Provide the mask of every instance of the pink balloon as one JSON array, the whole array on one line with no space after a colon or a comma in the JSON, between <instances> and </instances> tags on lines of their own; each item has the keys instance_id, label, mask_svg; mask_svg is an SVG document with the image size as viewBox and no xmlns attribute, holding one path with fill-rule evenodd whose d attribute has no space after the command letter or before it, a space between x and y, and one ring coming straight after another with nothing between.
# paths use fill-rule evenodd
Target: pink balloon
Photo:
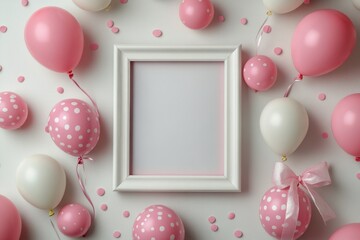
<instances>
[{"instance_id":1,"label":"pink balloon","mask_svg":"<svg viewBox=\"0 0 360 240\"><path fill-rule=\"evenodd\" d=\"M17 209L13 203L7 198L1 195L0 196L0 240L19 240L21 234L21 230L22 226L20 214L19 214Z\"/></svg>"},{"instance_id":2,"label":"pink balloon","mask_svg":"<svg viewBox=\"0 0 360 240\"><path fill-rule=\"evenodd\" d=\"M360 240L360 223L351 223L353 224L348 224L343 226L334 232L329 239L330 240Z\"/></svg>"},{"instance_id":3,"label":"pink balloon","mask_svg":"<svg viewBox=\"0 0 360 240\"><path fill-rule=\"evenodd\" d=\"M90 152L96 145L99 139L100 133L100 126L98 114L92 107L83 101L78 99L67 99L62 101L61 101L54 106L49 116L47 128L52 139L57 146L65 152L74 156L82 156Z\"/></svg>"},{"instance_id":4,"label":"pink balloon","mask_svg":"<svg viewBox=\"0 0 360 240\"><path fill-rule=\"evenodd\" d=\"M344 98L336 105L334 110L332 114L332 119L331 124L334 137L338 145L346 152L356 157L360 157L360 101L360 93L358 93L349 95Z\"/></svg>"},{"instance_id":5,"label":"pink balloon","mask_svg":"<svg viewBox=\"0 0 360 240\"><path fill-rule=\"evenodd\" d=\"M319 76L325 74L334 70L344 63L352 52L356 42L356 32L352 21L344 14L336 10L319 10L305 16L296 27L292 40L291 47L292 58L295 67L300 74L307 76Z\"/></svg>"},{"instance_id":6,"label":"pink balloon","mask_svg":"<svg viewBox=\"0 0 360 240\"><path fill-rule=\"evenodd\" d=\"M141 213L137 217L133 225L133 239L142 240L156 239L161 240L185 240L185 232L183 224L179 216L171 209L165 206L161 205L153 205L148 207Z\"/></svg>"},{"instance_id":7,"label":"pink balloon","mask_svg":"<svg viewBox=\"0 0 360 240\"><path fill-rule=\"evenodd\" d=\"M20 128L23 125L27 118L28 114L28 109L27 105L22 98L18 95L12 92L0 92L0 128L11 130Z\"/></svg>"},{"instance_id":8,"label":"pink balloon","mask_svg":"<svg viewBox=\"0 0 360 240\"><path fill-rule=\"evenodd\" d=\"M268 190L264 195L260 204L259 212L260 214L260 220L263 227L268 234L277 239L281 238L283 228L287 227L284 223L285 218L286 214L288 193L288 189L281 189L274 187ZM294 239L296 239L303 235L307 229L311 219L311 203L308 197L304 191L298 188L299 198L299 212L297 224L296 229L297 230L294 235Z\"/></svg>"},{"instance_id":9,"label":"pink balloon","mask_svg":"<svg viewBox=\"0 0 360 240\"><path fill-rule=\"evenodd\" d=\"M277 77L277 68L273 61L269 57L262 55L258 55L251 58L245 63L243 70L243 74L244 80L250 88L259 91L265 91L269 89L273 86L276 81Z\"/></svg>"},{"instance_id":10,"label":"pink balloon","mask_svg":"<svg viewBox=\"0 0 360 240\"><path fill-rule=\"evenodd\" d=\"M59 213L57 217L57 224L60 231L65 235L71 237L80 237L85 235L88 231L91 225L91 216L89 212L85 207L80 204L69 204L62 208Z\"/></svg>"},{"instance_id":11,"label":"pink balloon","mask_svg":"<svg viewBox=\"0 0 360 240\"><path fill-rule=\"evenodd\" d=\"M213 5L210 0L201 0L203 1L195 0L183 0L179 8L179 17L183 24L192 29L202 29L207 27L211 22L214 16L214 9Z\"/></svg>"},{"instance_id":12,"label":"pink balloon","mask_svg":"<svg viewBox=\"0 0 360 240\"><path fill-rule=\"evenodd\" d=\"M25 37L26 45L31 54L39 63L52 70L58 72L68 72L74 69L78 65L82 55L84 42L84 38L82 28L76 19L69 13L65 10L57 7L44 7L35 12L28 21L25 28Z\"/></svg>"}]
</instances>

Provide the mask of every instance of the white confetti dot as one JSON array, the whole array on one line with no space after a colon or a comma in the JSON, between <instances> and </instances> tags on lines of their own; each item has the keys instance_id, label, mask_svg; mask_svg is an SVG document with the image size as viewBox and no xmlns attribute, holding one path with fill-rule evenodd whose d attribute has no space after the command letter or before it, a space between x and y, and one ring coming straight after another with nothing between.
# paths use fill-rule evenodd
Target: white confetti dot
<instances>
[{"instance_id":1,"label":"white confetti dot","mask_svg":"<svg viewBox=\"0 0 360 240\"><path fill-rule=\"evenodd\" d=\"M267 210L267 205L264 205L263 209L266 210Z\"/></svg>"},{"instance_id":2,"label":"white confetti dot","mask_svg":"<svg viewBox=\"0 0 360 240\"><path fill-rule=\"evenodd\" d=\"M2 112L7 112L8 110L8 109L4 107L2 110Z\"/></svg>"},{"instance_id":3,"label":"white confetti dot","mask_svg":"<svg viewBox=\"0 0 360 240\"><path fill-rule=\"evenodd\" d=\"M4 122L4 118L0 118L0 122Z\"/></svg>"},{"instance_id":4,"label":"white confetti dot","mask_svg":"<svg viewBox=\"0 0 360 240\"><path fill-rule=\"evenodd\" d=\"M58 123L59 122L59 118L57 116L54 120L55 123Z\"/></svg>"},{"instance_id":5,"label":"white confetti dot","mask_svg":"<svg viewBox=\"0 0 360 240\"><path fill-rule=\"evenodd\" d=\"M65 124L64 127L65 130L69 130L70 127L69 124Z\"/></svg>"},{"instance_id":6,"label":"white confetti dot","mask_svg":"<svg viewBox=\"0 0 360 240\"><path fill-rule=\"evenodd\" d=\"M272 198L270 197L268 197L267 200L267 202L271 202Z\"/></svg>"},{"instance_id":7,"label":"white confetti dot","mask_svg":"<svg viewBox=\"0 0 360 240\"><path fill-rule=\"evenodd\" d=\"M270 217L268 216L266 216L265 219L266 221L270 221Z\"/></svg>"},{"instance_id":8,"label":"white confetti dot","mask_svg":"<svg viewBox=\"0 0 360 240\"><path fill-rule=\"evenodd\" d=\"M274 224L272 227L273 230L276 230L277 228Z\"/></svg>"},{"instance_id":9,"label":"white confetti dot","mask_svg":"<svg viewBox=\"0 0 360 240\"><path fill-rule=\"evenodd\" d=\"M67 139L70 139L68 140L72 139L72 135L70 134L68 134L67 137Z\"/></svg>"},{"instance_id":10,"label":"white confetti dot","mask_svg":"<svg viewBox=\"0 0 360 240\"><path fill-rule=\"evenodd\" d=\"M66 113L69 109L68 107L64 107L63 109Z\"/></svg>"},{"instance_id":11,"label":"white confetti dot","mask_svg":"<svg viewBox=\"0 0 360 240\"><path fill-rule=\"evenodd\" d=\"M79 114L80 113L80 109L79 108L75 108L74 111L74 113Z\"/></svg>"},{"instance_id":12,"label":"white confetti dot","mask_svg":"<svg viewBox=\"0 0 360 240\"><path fill-rule=\"evenodd\" d=\"M14 109L18 109L18 105L16 104L14 104L13 107Z\"/></svg>"},{"instance_id":13,"label":"white confetti dot","mask_svg":"<svg viewBox=\"0 0 360 240\"><path fill-rule=\"evenodd\" d=\"M275 205L273 205L272 208L273 211L277 211L277 206Z\"/></svg>"},{"instance_id":14,"label":"white confetti dot","mask_svg":"<svg viewBox=\"0 0 360 240\"><path fill-rule=\"evenodd\" d=\"M159 230L162 232L165 231L165 227L164 226L160 226Z\"/></svg>"},{"instance_id":15,"label":"white confetti dot","mask_svg":"<svg viewBox=\"0 0 360 240\"><path fill-rule=\"evenodd\" d=\"M79 103L76 102L71 102L71 105L75 106Z\"/></svg>"},{"instance_id":16,"label":"white confetti dot","mask_svg":"<svg viewBox=\"0 0 360 240\"><path fill-rule=\"evenodd\" d=\"M288 197L287 196L287 194L283 193L281 196L284 198Z\"/></svg>"},{"instance_id":17,"label":"white confetti dot","mask_svg":"<svg viewBox=\"0 0 360 240\"><path fill-rule=\"evenodd\" d=\"M286 205L284 204L282 205L281 206L281 210L286 210Z\"/></svg>"},{"instance_id":18,"label":"white confetti dot","mask_svg":"<svg viewBox=\"0 0 360 240\"><path fill-rule=\"evenodd\" d=\"M75 131L80 131L81 128L80 125L76 125L75 127Z\"/></svg>"},{"instance_id":19,"label":"white confetti dot","mask_svg":"<svg viewBox=\"0 0 360 240\"><path fill-rule=\"evenodd\" d=\"M281 220L281 216L280 215L276 215L276 219L279 220Z\"/></svg>"}]
</instances>

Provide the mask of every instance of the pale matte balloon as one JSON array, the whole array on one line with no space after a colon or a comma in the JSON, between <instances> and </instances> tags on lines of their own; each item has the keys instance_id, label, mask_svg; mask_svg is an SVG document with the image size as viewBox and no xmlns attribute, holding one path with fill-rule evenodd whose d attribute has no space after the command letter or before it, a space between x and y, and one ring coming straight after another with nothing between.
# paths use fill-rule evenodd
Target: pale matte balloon
<instances>
[{"instance_id":1,"label":"pale matte balloon","mask_svg":"<svg viewBox=\"0 0 360 240\"><path fill-rule=\"evenodd\" d=\"M260 117L260 130L265 141L274 152L282 156L286 156L294 152L302 142L306 135L308 129L309 121L307 112L303 105L293 99L292 98L281 98L275 99L268 103L263 110Z\"/></svg>"},{"instance_id":2,"label":"pale matte balloon","mask_svg":"<svg viewBox=\"0 0 360 240\"><path fill-rule=\"evenodd\" d=\"M19 213L16 207L9 199L4 196L0 195L0 240L19 240L20 238L22 226L21 218Z\"/></svg>"},{"instance_id":3,"label":"pale matte balloon","mask_svg":"<svg viewBox=\"0 0 360 240\"><path fill-rule=\"evenodd\" d=\"M48 210L52 210L59 204L63 197L66 185L66 177L65 172L61 165L56 160L46 155L38 154L25 158L18 167L16 175L16 183L18 191L27 202L40 209Z\"/></svg>"},{"instance_id":4,"label":"pale matte balloon","mask_svg":"<svg viewBox=\"0 0 360 240\"><path fill-rule=\"evenodd\" d=\"M263 0L263 2L266 8L274 13L278 14L282 14L290 12L294 10L300 6L304 3L304 0Z\"/></svg>"},{"instance_id":5,"label":"pale matte balloon","mask_svg":"<svg viewBox=\"0 0 360 240\"><path fill-rule=\"evenodd\" d=\"M343 226L338 229L330 236L329 240L359 240L360 238L360 223L350 223L352 224L347 224Z\"/></svg>"},{"instance_id":6,"label":"pale matte balloon","mask_svg":"<svg viewBox=\"0 0 360 240\"><path fill-rule=\"evenodd\" d=\"M100 11L106 8L110 5L111 1L112 0L73 0L74 3L80 8L87 11L95 12Z\"/></svg>"},{"instance_id":7,"label":"pale matte balloon","mask_svg":"<svg viewBox=\"0 0 360 240\"><path fill-rule=\"evenodd\" d=\"M352 0L353 4L356 9L360 10L360 0Z\"/></svg>"}]
</instances>

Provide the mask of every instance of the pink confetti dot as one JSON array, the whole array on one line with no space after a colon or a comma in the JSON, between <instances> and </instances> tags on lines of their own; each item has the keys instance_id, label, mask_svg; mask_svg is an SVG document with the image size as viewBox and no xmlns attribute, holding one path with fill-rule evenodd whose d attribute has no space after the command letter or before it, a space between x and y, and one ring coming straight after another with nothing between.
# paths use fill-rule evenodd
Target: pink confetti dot
<instances>
[{"instance_id":1,"label":"pink confetti dot","mask_svg":"<svg viewBox=\"0 0 360 240\"><path fill-rule=\"evenodd\" d=\"M153 35L153 36L157 37L161 37L163 33L160 29L155 29L155 31L154 29L152 33Z\"/></svg>"},{"instance_id":2,"label":"pink confetti dot","mask_svg":"<svg viewBox=\"0 0 360 240\"><path fill-rule=\"evenodd\" d=\"M112 27L111 30L113 33L119 33L120 29L117 27Z\"/></svg>"},{"instance_id":3,"label":"pink confetti dot","mask_svg":"<svg viewBox=\"0 0 360 240\"><path fill-rule=\"evenodd\" d=\"M243 236L243 232L239 230L237 230L234 232L234 236L237 238L241 238Z\"/></svg>"},{"instance_id":4,"label":"pink confetti dot","mask_svg":"<svg viewBox=\"0 0 360 240\"><path fill-rule=\"evenodd\" d=\"M357 179L359 179L360 181L360 173L357 173L356 175Z\"/></svg>"},{"instance_id":5,"label":"pink confetti dot","mask_svg":"<svg viewBox=\"0 0 360 240\"><path fill-rule=\"evenodd\" d=\"M216 222L216 218L214 216L210 216L208 219L209 223L213 224L214 223Z\"/></svg>"},{"instance_id":6,"label":"pink confetti dot","mask_svg":"<svg viewBox=\"0 0 360 240\"><path fill-rule=\"evenodd\" d=\"M270 33L272 29L271 26L267 25L266 24L263 28L263 32L268 33Z\"/></svg>"},{"instance_id":7,"label":"pink confetti dot","mask_svg":"<svg viewBox=\"0 0 360 240\"><path fill-rule=\"evenodd\" d=\"M105 189L103 188L98 188L97 191L97 195L100 196L104 196L105 194Z\"/></svg>"},{"instance_id":8,"label":"pink confetti dot","mask_svg":"<svg viewBox=\"0 0 360 240\"><path fill-rule=\"evenodd\" d=\"M224 22L225 21L225 17L223 15L219 15L221 16L218 16L218 21L220 22Z\"/></svg>"},{"instance_id":9,"label":"pink confetti dot","mask_svg":"<svg viewBox=\"0 0 360 240\"><path fill-rule=\"evenodd\" d=\"M130 212L126 210L123 212L123 216L126 218L128 218L130 216Z\"/></svg>"},{"instance_id":10,"label":"pink confetti dot","mask_svg":"<svg viewBox=\"0 0 360 240\"><path fill-rule=\"evenodd\" d=\"M29 2L28 0L22 0L21 2L23 6L26 6L24 7L28 6Z\"/></svg>"},{"instance_id":11,"label":"pink confetti dot","mask_svg":"<svg viewBox=\"0 0 360 240\"><path fill-rule=\"evenodd\" d=\"M96 43L91 43L90 46L90 50L95 51L99 48L99 45Z\"/></svg>"},{"instance_id":12,"label":"pink confetti dot","mask_svg":"<svg viewBox=\"0 0 360 240\"><path fill-rule=\"evenodd\" d=\"M230 212L228 215L228 219L232 220L235 219L235 213L234 212Z\"/></svg>"},{"instance_id":13,"label":"pink confetti dot","mask_svg":"<svg viewBox=\"0 0 360 240\"><path fill-rule=\"evenodd\" d=\"M108 210L108 208L107 204L102 204L100 207L101 210L106 211Z\"/></svg>"},{"instance_id":14,"label":"pink confetti dot","mask_svg":"<svg viewBox=\"0 0 360 240\"><path fill-rule=\"evenodd\" d=\"M327 139L329 136L327 132L323 132L322 134L322 138L325 139Z\"/></svg>"},{"instance_id":15,"label":"pink confetti dot","mask_svg":"<svg viewBox=\"0 0 360 240\"><path fill-rule=\"evenodd\" d=\"M214 224L212 224L211 227L211 231L216 232L217 232L219 228L218 225Z\"/></svg>"},{"instance_id":16,"label":"pink confetti dot","mask_svg":"<svg viewBox=\"0 0 360 240\"><path fill-rule=\"evenodd\" d=\"M6 30L8 30L6 26L2 25L1 27L0 25L0 32L4 33L8 31Z\"/></svg>"},{"instance_id":17,"label":"pink confetti dot","mask_svg":"<svg viewBox=\"0 0 360 240\"><path fill-rule=\"evenodd\" d=\"M326 94L322 93L321 92L318 96L318 98L321 102L322 101L326 100Z\"/></svg>"},{"instance_id":18,"label":"pink confetti dot","mask_svg":"<svg viewBox=\"0 0 360 240\"><path fill-rule=\"evenodd\" d=\"M121 237L121 233L118 231L114 231L113 233L113 237L116 238L120 238Z\"/></svg>"},{"instance_id":19,"label":"pink confetti dot","mask_svg":"<svg viewBox=\"0 0 360 240\"><path fill-rule=\"evenodd\" d=\"M112 28L114 25L114 21L112 20L108 20L107 22L107 26L108 28Z\"/></svg>"},{"instance_id":20,"label":"pink confetti dot","mask_svg":"<svg viewBox=\"0 0 360 240\"><path fill-rule=\"evenodd\" d=\"M122 4L125 4L129 1L127 0L120 0L118 1Z\"/></svg>"},{"instance_id":21,"label":"pink confetti dot","mask_svg":"<svg viewBox=\"0 0 360 240\"><path fill-rule=\"evenodd\" d=\"M274 48L274 53L277 55L281 55L283 53L283 49L279 47L275 47L277 48Z\"/></svg>"},{"instance_id":22,"label":"pink confetti dot","mask_svg":"<svg viewBox=\"0 0 360 240\"><path fill-rule=\"evenodd\" d=\"M59 94L63 94L64 92L64 88L60 87L57 87L57 91Z\"/></svg>"},{"instance_id":23,"label":"pink confetti dot","mask_svg":"<svg viewBox=\"0 0 360 240\"><path fill-rule=\"evenodd\" d=\"M248 19L246 18L242 18L241 17L240 22L242 25L246 25L248 23Z\"/></svg>"},{"instance_id":24,"label":"pink confetti dot","mask_svg":"<svg viewBox=\"0 0 360 240\"><path fill-rule=\"evenodd\" d=\"M23 83L25 81L25 77L23 76L19 76L17 79L18 82Z\"/></svg>"}]
</instances>

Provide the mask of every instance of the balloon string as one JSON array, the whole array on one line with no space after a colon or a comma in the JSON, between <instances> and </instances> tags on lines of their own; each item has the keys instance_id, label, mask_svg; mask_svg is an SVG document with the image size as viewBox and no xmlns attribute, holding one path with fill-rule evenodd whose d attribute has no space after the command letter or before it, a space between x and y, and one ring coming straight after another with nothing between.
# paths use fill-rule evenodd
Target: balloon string
<instances>
[{"instance_id":1,"label":"balloon string","mask_svg":"<svg viewBox=\"0 0 360 240\"><path fill-rule=\"evenodd\" d=\"M255 40L257 44L256 49L256 55L258 55L258 50L260 46L263 34L263 31L262 30L268 20L269 16L273 15L271 11L267 11L266 16L267 14L267 16L261 25L256 35L256 36Z\"/></svg>"},{"instance_id":2,"label":"balloon string","mask_svg":"<svg viewBox=\"0 0 360 240\"><path fill-rule=\"evenodd\" d=\"M99 111L98 107L96 103L91 97L77 82L73 77L74 75L72 71L69 71L68 74L69 77L78 88L89 98L93 105L95 109L97 116L98 118L99 116Z\"/></svg>"},{"instance_id":3,"label":"balloon string","mask_svg":"<svg viewBox=\"0 0 360 240\"><path fill-rule=\"evenodd\" d=\"M56 228L52 220L51 219L50 217L49 219L50 223L56 235L58 240L61 240L60 236L57 230L56 229Z\"/></svg>"},{"instance_id":4,"label":"balloon string","mask_svg":"<svg viewBox=\"0 0 360 240\"><path fill-rule=\"evenodd\" d=\"M301 74L298 75L298 76L294 78L293 82L289 85L284 95L284 97L288 97L290 94L293 87L295 83L301 81L303 79L303 75Z\"/></svg>"},{"instance_id":5,"label":"balloon string","mask_svg":"<svg viewBox=\"0 0 360 240\"><path fill-rule=\"evenodd\" d=\"M95 217L95 210L94 205L91 199L86 190L84 182L86 181L85 167L84 164L83 160L86 159L92 160L91 158L79 156L78 161L76 168L76 172L79 184L84 195L90 204L92 208L93 217ZM79 169L81 165L82 167L82 171L83 173L81 177ZM82 179L84 178L85 180Z\"/></svg>"}]
</instances>

